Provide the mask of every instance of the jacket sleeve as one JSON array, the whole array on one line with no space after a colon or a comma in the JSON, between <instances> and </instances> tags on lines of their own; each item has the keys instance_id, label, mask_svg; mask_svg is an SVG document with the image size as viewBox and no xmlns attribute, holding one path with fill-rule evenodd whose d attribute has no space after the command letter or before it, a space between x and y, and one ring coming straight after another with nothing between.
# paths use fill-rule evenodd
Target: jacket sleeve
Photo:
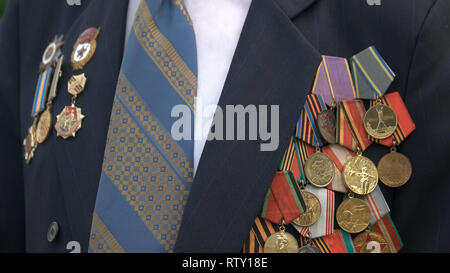
<instances>
[{"instance_id":1,"label":"jacket sleeve","mask_svg":"<svg viewBox=\"0 0 450 273\"><path fill-rule=\"evenodd\" d=\"M0 252L25 252L25 228L24 205L23 160L23 155L22 142L20 134L19 97L19 69L20 57L19 53L20 49L19 36L19 0L9 0L4 16L0 20Z\"/></svg>"},{"instance_id":2,"label":"jacket sleeve","mask_svg":"<svg viewBox=\"0 0 450 273\"><path fill-rule=\"evenodd\" d=\"M400 229L404 241L414 245L406 245L408 250L419 252L425 251L442 252L450 252L450 174L449 170L450 134L450 0L437 0L429 11L418 35L413 58L411 64L405 98L408 107L417 127L415 132L400 147L401 151L411 158L413 169L413 178L409 184L396 192L394 208L395 217L399 219Z\"/></svg>"}]
</instances>

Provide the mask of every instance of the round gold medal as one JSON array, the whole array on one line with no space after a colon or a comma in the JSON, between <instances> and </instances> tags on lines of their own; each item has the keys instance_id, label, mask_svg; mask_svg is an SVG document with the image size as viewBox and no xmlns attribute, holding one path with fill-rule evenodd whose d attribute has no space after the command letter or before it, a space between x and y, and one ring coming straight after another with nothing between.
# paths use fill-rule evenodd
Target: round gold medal
<instances>
[{"instance_id":1,"label":"round gold medal","mask_svg":"<svg viewBox=\"0 0 450 273\"><path fill-rule=\"evenodd\" d=\"M264 253L298 253L299 251L299 246L297 240L290 234L282 230L282 231L276 233L270 236L266 241L264 247Z\"/></svg>"},{"instance_id":2,"label":"round gold medal","mask_svg":"<svg viewBox=\"0 0 450 273\"><path fill-rule=\"evenodd\" d=\"M343 175L344 181L347 187L353 192L360 195L366 195L371 193L376 187L378 183L378 174L377 169L373 162L369 159L363 156L359 155L349 160L345 165L343 171Z\"/></svg>"},{"instance_id":3,"label":"round gold medal","mask_svg":"<svg viewBox=\"0 0 450 273\"><path fill-rule=\"evenodd\" d=\"M42 114L40 118L37 126L36 137L37 142L40 144L44 143L47 139L51 130L52 122L52 116L51 112L49 108L47 108Z\"/></svg>"},{"instance_id":4,"label":"round gold medal","mask_svg":"<svg viewBox=\"0 0 450 273\"><path fill-rule=\"evenodd\" d=\"M394 187L392 188L400 187L404 185L408 182L411 177L412 173L412 167L411 163L407 157L400 153L394 151L382 157L378 164L378 169L379 177L382 183L389 187Z\"/></svg>"},{"instance_id":5,"label":"round gold medal","mask_svg":"<svg viewBox=\"0 0 450 273\"><path fill-rule=\"evenodd\" d=\"M350 198L346 200L338 207L336 215L336 219L340 227L345 231L349 233L357 233L361 232L366 229L369 225L371 218L370 210L366 203L360 199L356 198Z\"/></svg>"},{"instance_id":6,"label":"round gold medal","mask_svg":"<svg viewBox=\"0 0 450 273\"><path fill-rule=\"evenodd\" d=\"M305 227L310 226L317 222L320 216L321 212L321 205L319 199L313 194L309 192L303 191L301 191L302 195L303 198L306 204L306 211L293 221L293 223L299 226Z\"/></svg>"},{"instance_id":7,"label":"round gold medal","mask_svg":"<svg viewBox=\"0 0 450 273\"><path fill-rule=\"evenodd\" d=\"M394 110L390 107L386 105L380 103L370 108L367 112L364 118L364 126L368 134L372 137L378 139L384 139L390 137L395 131L397 127L398 123L397 116Z\"/></svg>"},{"instance_id":8,"label":"round gold medal","mask_svg":"<svg viewBox=\"0 0 450 273\"><path fill-rule=\"evenodd\" d=\"M383 236L375 232L369 231L371 230L366 230L365 232L357 236L353 241L354 246L357 253L391 253L391 250Z\"/></svg>"},{"instance_id":9,"label":"round gold medal","mask_svg":"<svg viewBox=\"0 0 450 273\"><path fill-rule=\"evenodd\" d=\"M327 187L333 180L335 176L335 166L332 160L325 154L320 152L316 152L308 158L305 164L305 173L306 177L311 184L317 187L322 188Z\"/></svg>"}]
</instances>

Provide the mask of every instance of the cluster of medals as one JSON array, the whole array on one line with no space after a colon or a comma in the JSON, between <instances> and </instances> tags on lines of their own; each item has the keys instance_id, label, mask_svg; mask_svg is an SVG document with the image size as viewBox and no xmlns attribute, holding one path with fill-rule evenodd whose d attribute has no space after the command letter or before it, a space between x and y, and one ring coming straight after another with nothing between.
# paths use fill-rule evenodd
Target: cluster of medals
<instances>
[{"instance_id":1,"label":"cluster of medals","mask_svg":"<svg viewBox=\"0 0 450 273\"><path fill-rule=\"evenodd\" d=\"M24 141L25 160L28 165L34 157L38 144L43 144L51 134L51 130L53 122L52 107L53 102L57 95L59 78L62 76L62 66L64 62L64 56L61 50L64 43L62 35L54 38L44 51L39 71L39 76L32 108L32 112L33 124L28 128L28 133ZM82 121L85 117L82 113L82 109L75 106L77 97L84 91L87 79L84 73L78 75L74 75L69 79L67 89L69 94L72 95L72 101L70 106L66 106L57 117L57 120L54 127L58 136L64 139L71 137L75 137L76 133L82 126ZM96 50L96 40L100 30L96 28L89 28L82 33L78 38L72 52L71 63L73 71L82 70L87 63L92 59Z\"/></svg>"},{"instance_id":2,"label":"cluster of medals","mask_svg":"<svg viewBox=\"0 0 450 273\"><path fill-rule=\"evenodd\" d=\"M385 94L396 76L373 46L352 57L349 61L344 58L324 56L317 73L312 92L307 98L294 135L264 202L262 213L251 231L251 235L258 240L262 225L272 226L273 230L261 244L265 253L366 252L398 252L403 244L390 215L390 210L378 185L379 181L388 187L397 188L406 184L412 175L412 166L407 157L397 151L398 147L415 129L415 125L399 93L395 92ZM385 145L390 150L377 164L363 155L364 151L373 144ZM347 196L335 211L334 192L343 192ZM299 233L301 245L292 234L286 231L290 223ZM335 219L340 229L334 228Z\"/></svg>"}]
</instances>

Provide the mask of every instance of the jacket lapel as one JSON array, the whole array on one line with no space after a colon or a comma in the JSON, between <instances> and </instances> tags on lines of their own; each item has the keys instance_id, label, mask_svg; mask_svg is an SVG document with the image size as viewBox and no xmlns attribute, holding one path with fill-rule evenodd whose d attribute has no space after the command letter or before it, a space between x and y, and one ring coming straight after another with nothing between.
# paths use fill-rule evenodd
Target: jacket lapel
<instances>
[{"instance_id":1,"label":"jacket lapel","mask_svg":"<svg viewBox=\"0 0 450 273\"><path fill-rule=\"evenodd\" d=\"M77 100L76 105L82 108L83 113L86 117L83 121L82 127L75 138L64 140L59 138L52 142L52 151L54 151L56 164L64 197L73 239L81 242L82 248L86 252L89 236L92 213L94 208L104 151L111 109L122 58L128 1L112 0L97 0L85 3L88 5L65 35L65 45L62 50L65 57L63 68L63 74L60 80L59 93L53 107L54 115L58 115L65 106L70 105L71 97L67 91L67 82L72 75L85 74L88 80L84 91ZM78 36L89 27L100 27L101 31L97 39L97 48L94 56L82 71L73 72L70 63L70 57Z\"/></svg>"},{"instance_id":2,"label":"jacket lapel","mask_svg":"<svg viewBox=\"0 0 450 273\"><path fill-rule=\"evenodd\" d=\"M222 109L227 105L279 105L279 132L280 146L275 152L260 152L260 141L210 141L206 144L185 210L175 250L177 252L239 252L251 226L261 207L265 195L271 183L278 165L292 135L306 96L310 91L313 78L320 61L320 56L317 52L294 26L286 14L273 0L257 0L252 3L227 79L219 104ZM280 1L287 5L288 1ZM305 3L310 1L300 1Z\"/></svg>"},{"instance_id":3,"label":"jacket lapel","mask_svg":"<svg viewBox=\"0 0 450 273\"><path fill-rule=\"evenodd\" d=\"M292 19L303 11L308 8L316 2L318 1L316 0L275 0L283 11L285 12L288 17Z\"/></svg>"}]
</instances>

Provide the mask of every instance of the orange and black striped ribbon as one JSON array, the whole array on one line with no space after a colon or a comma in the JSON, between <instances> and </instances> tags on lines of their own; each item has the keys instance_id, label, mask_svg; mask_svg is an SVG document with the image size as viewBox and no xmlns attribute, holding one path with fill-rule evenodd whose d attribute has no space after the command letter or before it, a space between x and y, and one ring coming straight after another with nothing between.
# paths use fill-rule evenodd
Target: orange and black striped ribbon
<instances>
[{"instance_id":1,"label":"orange and black striped ribbon","mask_svg":"<svg viewBox=\"0 0 450 273\"><path fill-rule=\"evenodd\" d=\"M267 239L273 234L279 231L278 226L258 216L255 220L249 233L249 237L245 243L244 242L243 251L245 253L263 253L264 245Z\"/></svg>"},{"instance_id":2,"label":"orange and black striped ribbon","mask_svg":"<svg viewBox=\"0 0 450 273\"><path fill-rule=\"evenodd\" d=\"M313 146L309 145L302 141L294 137L292 138L288 147L284 155L281 163L279 169L282 171L292 171L295 177L299 178L300 172L300 165L303 166L307 159L310 155L316 152L316 150Z\"/></svg>"},{"instance_id":3,"label":"orange and black striped ribbon","mask_svg":"<svg viewBox=\"0 0 450 273\"><path fill-rule=\"evenodd\" d=\"M355 151L359 148L361 151L365 151L372 143L365 129L363 120L366 113L366 111L362 100L354 100L348 101L340 102L337 107L337 139L339 144L351 150Z\"/></svg>"},{"instance_id":4,"label":"orange and black striped ribbon","mask_svg":"<svg viewBox=\"0 0 450 273\"><path fill-rule=\"evenodd\" d=\"M303 178L304 180L304 175L303 166L305 161L309 155L315 152L315 148L311 146L306 144L300 140L294 137L292 137L290 141L289 145L284 155L281 163L279 169L281 171L291 171L300 185ZM312 153L307 153L305 146L309 146Z\"/></svg>"},{"instance_id":5,"label":"orange and black striped ribbon","mask_svg":"<svg viewBox=\"0 0 450 273\"><path fill-rule=\"evenodd\" d=\"M401 96L397 91L392 93L388 94L381 98L381 103L390 106L395 112L397 116L398 121L398 125L393 135L387 138L382 140L371 138L374 142L388 147L392 147L395 140L397 146L404 141L416 128L415 124ZM377 100L373 100L369 105L374 106L377 104Z\"/></svg>"},{"instance_id":6,"label":"orange and black striped ribbon","mask_svg":"<svg viewBox=\"0 0 450 273\"><path fill-rule=\"evenodd\" d=\"M296 132L295 134L297 138L315 147L322 147L324 144L320 136L318 128L316 121L318 116L321 111L327 110L327 106L321 95L311 94L308 95L299 120L297 124Z\"/></svg>"},{"instance_id":7,"label":"orange and black striped ribbon","mask_svg":"<svg viewBox=\"0 0 450 273\"><path fill-rule=\"evenodd\" d=\"M243 246L242 253L264 253L264 245L261 245L257 239L255 234L254 234L253 230L250 230L249 235L249 237L245 242Z\"/></svg>"},{"instance_id":8,"label":"orange and black striped ribbon","mask_svg":"<svg viewBox=\"0 0 450 273\"><path fill-rule=\"evenodd\" d=\"M291 137L288 148L286 150L279 167L279 171L287 171L291 170L292 172L293 164L294 162L295 164L295 159L296 155L295 150L295 142L299 141L295 137Z\"/></svg>"}]
</instances>

